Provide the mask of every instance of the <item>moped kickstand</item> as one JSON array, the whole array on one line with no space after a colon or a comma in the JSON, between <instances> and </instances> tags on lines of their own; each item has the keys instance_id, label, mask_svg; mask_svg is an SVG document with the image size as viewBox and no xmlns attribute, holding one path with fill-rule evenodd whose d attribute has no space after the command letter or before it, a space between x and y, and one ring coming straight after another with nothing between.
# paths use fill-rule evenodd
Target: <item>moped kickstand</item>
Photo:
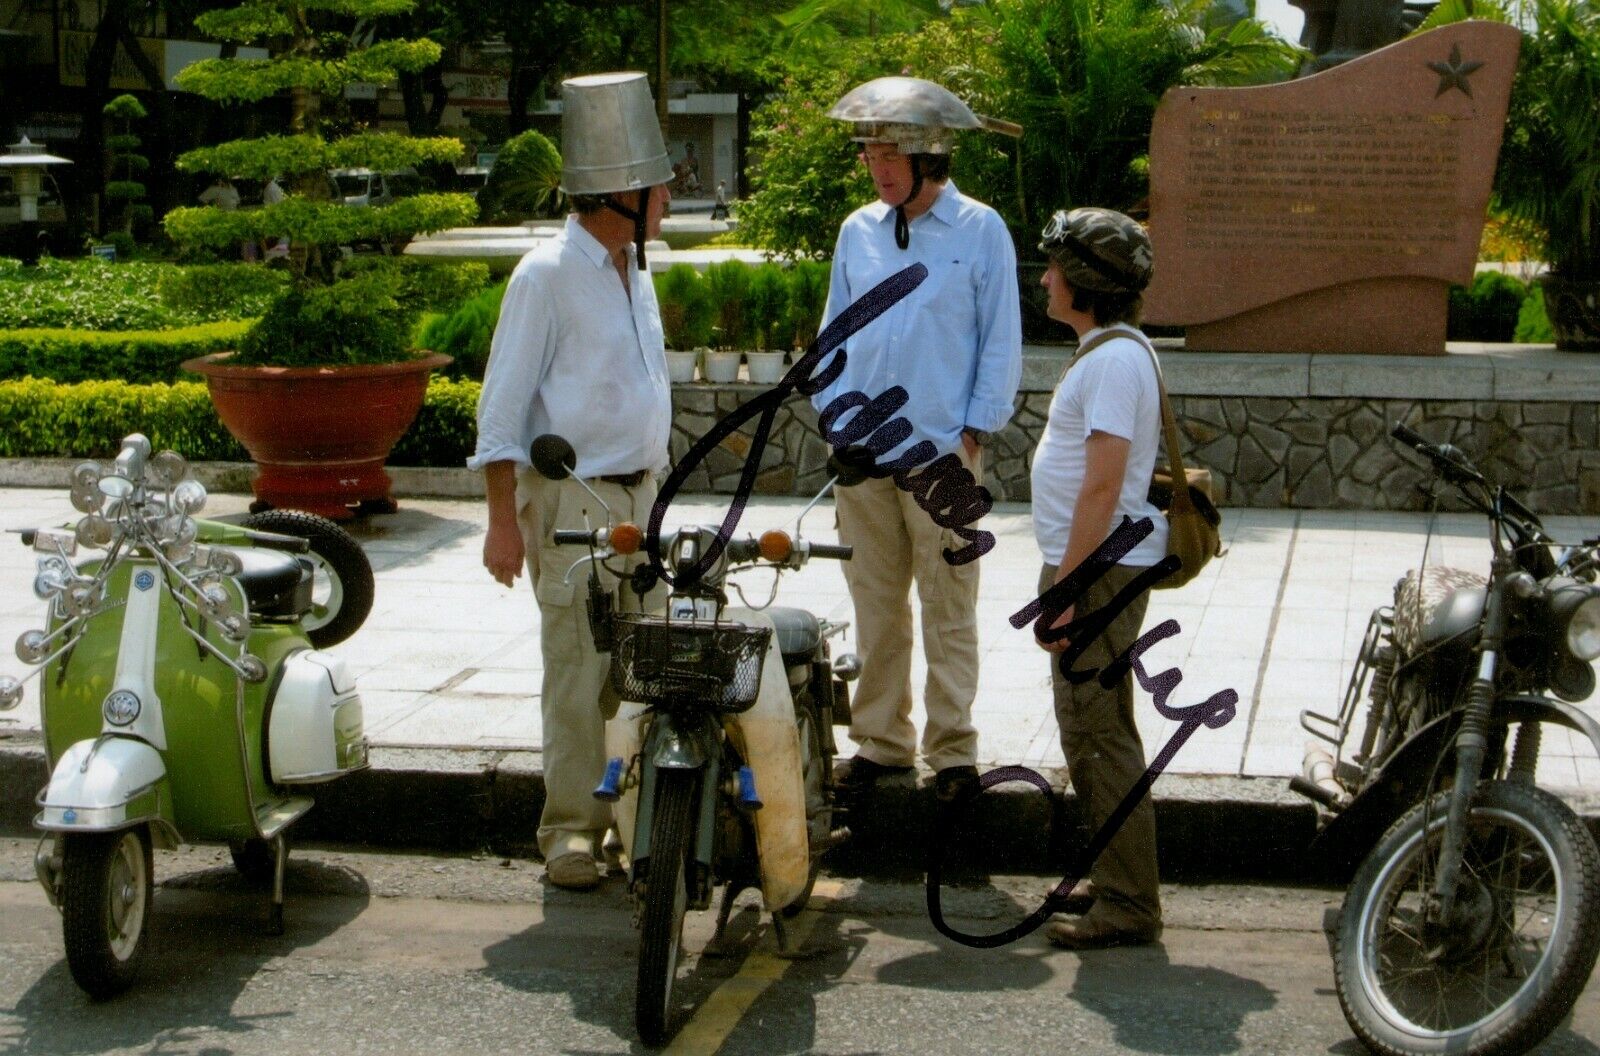
<instances>
[{"instance_id":1,"label":"moped kickstand","mask_svg":"<svg viewBox=\"0 0 1600 1056\"><path fill-rule=\"evenodd\" d=\"M287 847L283 836L280 832L271 841L273 853L274 871L268 922L265 931L268 936L276 937L284 934L284 881L287 856Z\"/></svg>"},{"instance_id":2,"label":"moped kickstand","mask_svg":"<svg viewBox=\"0 0 1600 1056\"><path fill-rule=\"evenodd\" d=\"M732 956L735 951L725 945L725 934L734 904L739 894L752 885L731 881L725 887L719 906L714 933L703 952L703 956L718 957Z\"/></svg>"}]
</instances>

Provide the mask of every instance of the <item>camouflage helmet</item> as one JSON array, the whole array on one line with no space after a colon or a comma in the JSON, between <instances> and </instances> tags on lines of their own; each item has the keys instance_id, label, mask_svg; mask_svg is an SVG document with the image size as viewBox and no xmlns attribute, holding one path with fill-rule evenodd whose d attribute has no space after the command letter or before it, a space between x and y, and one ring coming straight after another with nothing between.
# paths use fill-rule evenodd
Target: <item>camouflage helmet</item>
<instances>
[{"instance_id":1,"label":"camouflage helmet","mask_svg":"<svg viewBox=\"0 0 1600 1056\"><path fill-rule=\"evenodd\" d=\"M1153 257L1150 239L1140 224L1125 214L1105 208L1086 207L1070 210L1057 210L1043 231L1039 247L1059 265L1065 278L1075 287L1094 292L1118 294L1136 294L1142 292L1150 281L1153 271Z\"/></svg>"}]
</instances>

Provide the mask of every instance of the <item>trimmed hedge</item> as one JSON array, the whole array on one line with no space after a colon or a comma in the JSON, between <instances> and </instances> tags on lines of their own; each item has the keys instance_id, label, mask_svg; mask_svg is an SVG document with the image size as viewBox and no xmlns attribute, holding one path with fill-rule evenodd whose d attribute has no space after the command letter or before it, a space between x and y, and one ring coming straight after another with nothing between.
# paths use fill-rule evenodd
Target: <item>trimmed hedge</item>
<instances>
[{"instance_id":1,"label":"trimmed hedge","mask_svg":"<svg viewBox=\"0 0 1600 1056\"><path fill-rule=\"evenodd\" d=\"M0 330L0 379L45 378L66 384L111 378L134 383L174 382L181 376L179 365L188 358L235 348L251 324L247 321L226 321L172 330L103 332L75 329Z\"/></svg>"},{"instance_id":2,"label":"trimmed hedge","mask_svg":"<svg viewBox=\"0 0 1600 1056\"><path fill-rule=\"evenodd\" d=\"M248 455L220 423L203 382L137 385L119 381L91 381L65 385L45 379L26 378L0 382L0 420L8 424L0 433L0 457L113 457L123 437L133 432L144 432L156 449L171 447L192 461L248 461ZM432 378L423 409L390 458L390 464L461 467L476 447L475 410L481 386L477 382Z\"/></svg>"}]
</instances>

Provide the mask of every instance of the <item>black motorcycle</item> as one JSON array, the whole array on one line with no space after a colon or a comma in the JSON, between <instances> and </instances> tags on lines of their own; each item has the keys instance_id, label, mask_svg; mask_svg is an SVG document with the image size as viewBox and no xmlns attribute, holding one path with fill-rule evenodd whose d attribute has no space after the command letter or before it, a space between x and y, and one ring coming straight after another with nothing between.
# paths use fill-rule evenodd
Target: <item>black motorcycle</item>
<instances>
[{"instance_id":1,"label":"black motorcycle","mask_svg":"<svg viewBox=\"0 0 1600 1056\"><path fill-rule=\"evenodd\" d=\"M1503 487L1491 485L1457 447L1434 444L1399 423L1391 435L1429 460L1435 471L1431 491L1443 481L1489 520L1493 556L1489 576L1425 565L1398 581L1394 604L1374 611L1338 717L1304 712L1301 724L1334 750L1312 745L1292 788L1319 804L1322 824L1316 844L1345 875L1358 862L1341 910L1333 948L1337 992L1351 1029L1375 1052L1390 1054L1499 1054L1527 1052L1551 1032L1578 999L1600 953L1600 848L1572 809L1534 783L1543 723L1581 731L1600 751L1600 724L1575 706L1595 691L1594 660L1600 656L1600 538L1562 549L1546 534L1538 517ZM1364 698L1366 715L1357 748L1346 753Z\"/></svg>"}]
</instances>

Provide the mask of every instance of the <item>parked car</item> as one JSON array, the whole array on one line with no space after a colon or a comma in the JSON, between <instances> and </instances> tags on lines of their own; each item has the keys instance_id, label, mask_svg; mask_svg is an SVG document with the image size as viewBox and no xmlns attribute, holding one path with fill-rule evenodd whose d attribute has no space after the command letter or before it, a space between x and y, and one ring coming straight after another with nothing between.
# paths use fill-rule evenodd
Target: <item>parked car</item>
<instances>
[{"instance_id":1,"label":"parked car","mask_svg":"<svg viewBox=\"0 0 1600 1056\"><path fill-rule=\"evenodd\" d=\"M405 169L382 174L366 168L334 169L330 174L337 191L335 197L348 206L380 206L389 204L398 199L421 193L427 189L425 182L415 169Z\"/></svg>"},{"instance_id":2,"label":"parked car","mask_svg":"<svg viewBox=\"0 0 1600 1056\"><path fill-rule=\"evenodd\" d=\"M452 189L460 193L468 193L476 200L482 190L486 185L491 169L487 164L455 168L455 184Z\"/></svg>"}]
</instances>

